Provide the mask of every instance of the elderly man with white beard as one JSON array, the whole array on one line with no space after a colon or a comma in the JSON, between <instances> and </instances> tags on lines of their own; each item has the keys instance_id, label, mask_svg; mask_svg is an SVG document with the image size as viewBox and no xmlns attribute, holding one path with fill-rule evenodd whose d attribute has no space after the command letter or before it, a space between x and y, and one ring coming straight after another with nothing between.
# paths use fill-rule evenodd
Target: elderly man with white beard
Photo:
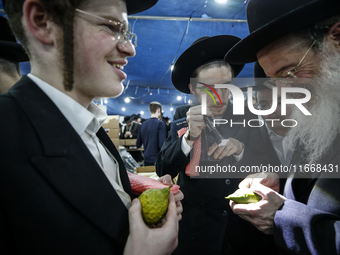
<instances>
[{"instance_id":1,"label":"elderly man with white beard","mask_svg":"<svg viewBox=\"0 0 340 255\"><path fill-rule=\"evenodd\" d=\"M340 183L338 169L340 161L340 83L340 73L339 69L340 59L340 1L330 0L289 0L281 1L250 0L247 9L247 17L250 34L236 45L227 53L225 60L229 63L245 63L258 61L268 77L273 79L279 90L283 87L303 87L309 90L311 94L311 100L304 105L313 116L305 116L299 109L295 109L291 117L299 124L288 132L292 141L296 141L298 147L292 162L293 173L287 180L283 196L272 190L270 185L265 186L267 182L261 182L261 179L247 178L239 185L249 187L262 196L262 200L257 203L244 205L230 202L233 211L241 217L249 221L264 233L274 234L275 243L283 254L340 254ZM301 78L309 80L307 86Z\"/></svg>"}]
</instances>

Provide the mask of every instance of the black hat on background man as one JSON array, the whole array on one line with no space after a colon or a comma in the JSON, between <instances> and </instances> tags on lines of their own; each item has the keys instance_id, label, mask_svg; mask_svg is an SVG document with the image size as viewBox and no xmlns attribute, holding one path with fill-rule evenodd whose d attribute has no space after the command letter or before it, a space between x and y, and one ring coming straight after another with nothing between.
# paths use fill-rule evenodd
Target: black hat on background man
<instances>
[{"instance_id":1,"label":"black hat on background man","mask_svg":"<svg viewBox=\"0 0 340 255\"><path fill-rule=\"evenodd\" d=\"M121 123L126 124L132 122L134 117L133 118L133 114L132 116L125 116L123 122Z\"/></svg>"},{"instance_id":2,"label":"black hat on background man","mask_svg":"<svg viewBox=\"0 0 340 255\"><path fill-rule=\"evenodd\" d=\"M127 0L126 2L127 6L127 10L129 15L134 14L145 11L155 5L158 1L159 0ZM4 9L5 9L5 0L2 0Z\"/></svg>"},{"instance_id":3,"label":"black hat on background man","mask_svg":"<svg viewBox=\"0 0 340 255\"><path fill-rule=\"evenodd\" d=\"M226 62L235 64L246 63L257 61L256 54L263 48L276 40L295 32L313 25L314 24L340 14L340 0L277 0L273 1L263 0L250 0L247 9L247 20L250 34L234 46L227 54L225 58Z\"/></svg>"},{"instance_id":4,"label":"black hat on background man","mask_svg":"<svg viewBox=\"0 0 340 255\"><path fill-rule=\"evenodd\" d=\"M21 44L17 43L15 36L14 36L6 18L1 16L0 17L0 25L1 29L0 38L0 58L6 60L10 62L17 63L22 62L29 61L29 59L25 51L21 45Z\"/></svg>"},{"instance_id":5,"label":"black hat on background man","mask_svg":"<svg viewBox=\"0 0 340 255\"><path fill-rule=\"evenodd\" d=\"M187 49L185 50L177 60L172 71L171 76L172 82L175 87L180 91L184 93L190 94L189 84L191 76L196 68L213 61L223 60L225 55L235 44L241 40L240 38L234 36L228 35L220 35L212 37L205 36L198 39ZM238 64L234 65L231 65L235 77L240 73L244 66L244 64Z\"/></svg>"}]
</instances>

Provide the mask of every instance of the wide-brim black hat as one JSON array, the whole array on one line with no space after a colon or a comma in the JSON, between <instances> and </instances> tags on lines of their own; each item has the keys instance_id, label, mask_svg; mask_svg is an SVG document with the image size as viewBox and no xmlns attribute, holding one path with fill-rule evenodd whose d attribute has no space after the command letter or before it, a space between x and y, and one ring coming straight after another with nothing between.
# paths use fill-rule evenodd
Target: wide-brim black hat
<instances>
[{"instance_id":1,"label":"wide-brim black hat","mask_svg":"<svg viewBox=\"0 0 340 255\"><path fill-rule=\"evenodd\" d=\"M127 11L129 15L134 14L145 11L155 5L158 1L159 0L127 0L126 3L127 7ZM5 9L5 0L2 0L3 4L3 8Z\"/></svg>"},{"instance_id":2,"label":"wide-brim black hat","mask_svg":"<svg viewBox=\"0 0 340 255\"><path fill-rule=\"evenodd\" d=\"M229 63L248 63L257 61L256 54L263 48L278 39L297 31L308 27L316 23L340 14L340 0L277 0L273 1L263 0L250 0L247 9L247 20L250 34L232 48L226 55L225 60Z\"/></svg>"},{"instance_id":3,"label":"wide-brim black hat","mask_svg":"<svg viewBox=\"0 0 340 255\"><path fill-rule=\"evenodd\" d=\"M124 120L122 123L124 124L132 122L134 119L134 117L132 116L126 116L125 115Z\"/></svg>"},{"instance_id":4,"label":"wide-brim black hat","mask_svg":"<svg viewBox=\"0 0 340 255\"><path fill-rule=\"evenodd\" d=\"M158 1L159 0L127 0L127 10L129 15L134 14L145 11L146 10L150 8L155 5Z\"/></svg>"},{"instance_id":5,"label":"wide-brim black hat","mask_svg":"<svg viewBox=\"0 0 340 255\"><path fill-rule=\"evenodd\" d=\"M21 44L17 43L16 39L11 30L7 20L5 17L0 16L0 25L1 29L0 38L0 58L12 62L17 62L15 63L29 61L29 59L26 53Z\"/></svg>"},{"instance_id":6,"label":"wide-brim black hat","mask_svg":"<svg viewBox=\"0 0 340 255\"><path fill-rule=\"evenodd\" d=\"M190 94L189 84L191 76L195 69L202 65L207 63L210 61L224 60L223 59L225 55L235 44L241 40L240 38L234 36L228 35L217 35L219 36L207 37L202 37L197 40L186 50L185 50L177 60L172 71L171 76L172 82L175 87L180 91L184 93ZM235 77L240 73L244 66L244 64L231 65L234 72Z\"/></svg>"}]
</instances>

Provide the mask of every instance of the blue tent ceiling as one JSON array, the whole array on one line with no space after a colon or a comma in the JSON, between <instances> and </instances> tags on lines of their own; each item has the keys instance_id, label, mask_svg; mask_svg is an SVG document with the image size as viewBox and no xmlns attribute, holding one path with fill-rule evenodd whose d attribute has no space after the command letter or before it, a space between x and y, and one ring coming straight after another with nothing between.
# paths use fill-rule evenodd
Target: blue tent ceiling
<instances>
[{"instance_id":1,"label":"blue tent ceiling","mask_svg":"<svg viewBox=\"0 0 340 255\"><path fill-rule=\"evenodd\" d=\"M249 34L246 19L246 6L249 0L229 0L226 4L222 5L217 3L213 0L159 0L157 4L149 10L128 17L134 32L138 35L138 46L136 49L136 56L128 59L129 63L124 70L129 76L124 83L126 89L120 97L108 100L107 106L109 114L115 114L126 115L143 111L148 118L148 104L152 101L160 101L164 107L164 115L172 117L173 113L170 109L187 103L189 97L181 93L174 88L171 82L170 73L170 67L185 49L186 49L198 38L204 36L211 36L223 34L230 34L243 38ZM253 77L253 64L247 64L238 77ZM22 73L25 74L30 71L29 63L21 64ZM127 97L131 97L131 102L126 104L124 100ZM182 95L182 100L177 100L178 95ZM125 107L125 111L121 110Z\"/></svg>"}]
</instances>

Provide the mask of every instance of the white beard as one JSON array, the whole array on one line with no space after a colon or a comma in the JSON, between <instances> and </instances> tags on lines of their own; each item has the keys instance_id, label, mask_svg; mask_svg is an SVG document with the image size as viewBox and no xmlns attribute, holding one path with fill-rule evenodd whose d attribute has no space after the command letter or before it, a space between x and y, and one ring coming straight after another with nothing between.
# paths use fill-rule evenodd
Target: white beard
<instances>
[{"instance_id":1,"label":"white beard","mask_svg":"<svg viewBox=\"0 0 340 255\"><path fill-rule=\"evenodd\" d=\"M292 145L294 141L299 141L302 146L304 163L312 164L319 163L321 158L331 150L333 142L340 131L340 70L339 66L340 62L340 54L337 52L332 52L325 47L321 49L320 74L320 78L314 79L318 81L308 89L311 93L311 101L304 106L311 112L312 116L306 116L298 109L294 109L291 118L297 121L298 125L289 131L289 136Z\"/></svg>"}]
</instances>

